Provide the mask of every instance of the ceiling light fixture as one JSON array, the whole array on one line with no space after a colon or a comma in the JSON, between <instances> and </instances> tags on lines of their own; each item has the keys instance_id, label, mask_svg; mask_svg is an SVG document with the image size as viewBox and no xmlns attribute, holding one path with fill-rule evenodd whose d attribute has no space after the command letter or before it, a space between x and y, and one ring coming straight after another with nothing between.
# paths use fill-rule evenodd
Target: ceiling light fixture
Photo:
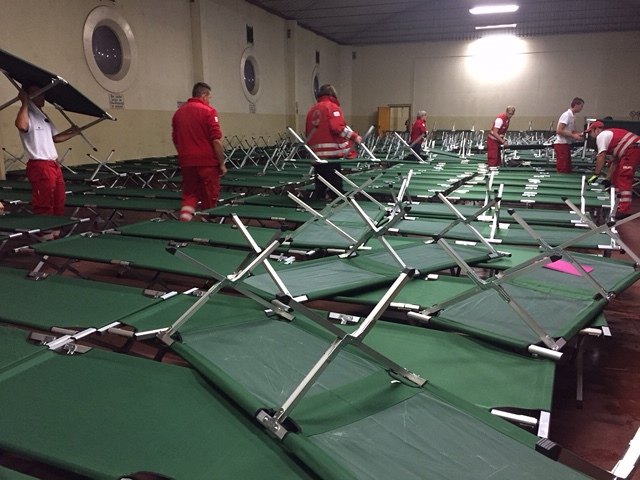
<instances>
[{"instance_id":1,"label":"ceiling light fixture","mask_svg":"<svg viewBox=\"0 0 640 480\"><path fill-rule=\"evenodd\" d=\"M477 26L474 28L477 30L500 29L515 28L516 28L517 24L500 24L498 25Z\"/></svg>"},{"instance_id":2,"label":"ceiling light fixture","mask_svg":"<svg viewBox=\"0 0 640 480\"><path fill-rule=\"evenodd\" d=\"M514 4L506 4L504 5L487 5L474 7L469 10L470 13L474 15L490 14L499 13L511 13L516 12L519 8L519 6Z\"/></svg>"}]
</instances>

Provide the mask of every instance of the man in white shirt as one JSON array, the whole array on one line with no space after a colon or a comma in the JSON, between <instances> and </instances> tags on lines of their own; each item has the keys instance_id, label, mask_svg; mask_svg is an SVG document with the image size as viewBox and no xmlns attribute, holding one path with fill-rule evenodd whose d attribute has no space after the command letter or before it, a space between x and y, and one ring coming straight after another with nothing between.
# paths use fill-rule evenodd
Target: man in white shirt
<instances>
[{"instance_id":1,"label":"man in white shirt","mask_svg":"<svg viewBox=\"0 0 640 480\"><path fill-rule=\"evenodd\" d=\"M584 102L583 98L575 97L571 103L571 107L560 116L556 130L556 138L553 146L556 157L556 165L558 173L572 173L570 149L570 145L575 140L579 141L583 139L583 133L575 130L575 114L579 113L583 108Z\"/></svg>"},{"instance_id":2,"label":"man in white shirt","mask_svg":"<svg viewBox=\"0 0 640 480\"><path fill-rule=\"evenodd\" d=\"M32 187L32 209L34 213L44 215L64 215L65 185L60 166L57 160L58 157L55 144L69 139L80 133L80 129L75 126L59 133L48 117L42 110L45 100L43 93L30 100L31 95L42 89L36 85L29 85L25 84L19 93L21 105L15 121L15 125L19 131L21 141L28 158L26 173Z\"/></svg>"}]
</instances>

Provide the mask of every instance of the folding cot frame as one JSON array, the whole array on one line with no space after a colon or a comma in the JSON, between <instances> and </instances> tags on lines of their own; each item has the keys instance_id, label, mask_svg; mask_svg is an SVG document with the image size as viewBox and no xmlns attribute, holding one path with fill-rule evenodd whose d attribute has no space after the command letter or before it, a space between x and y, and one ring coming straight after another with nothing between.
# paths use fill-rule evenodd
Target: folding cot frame
<instances>
[{"instance_id":1,"label":"folding cot frame","mask_svg":"<svg viewBox=\"0 0 640 480\"><path fill-rule=\"evenodd\" d=\"M317 178L336 194L336 199L326 206L324 210L332 210L332 214L334 214L350 205L357 212L371 232L376 232L380 231L369 217L355 201L355 196L360 193L379 207L382 211L386 210L385 206L369 195L364 190L369 184L375 181L378 177L371 178L359 186L343 175L339 172L335 172L353 188L344 194L337 189L321 176ZM311 219L300 227L300 229L306 225L316 220L321 221L351 243L348 256L363 245L367 241L366 234L359 239L354 238L337 225L331 221L330 216L326 216L316 210L294 195L289 192L288 197L299 205L306 211L313 215ZM390 213L385 232L394 223L401 219L395 209ZM410 175L401 188L401 192L400 197L402 197L410 179ZM295 232L285 241L290 242L291 238L295 238ZM384 242L383 245L388 249L388 243Z\"/></svg>"},{"instance_id":2,"label":"folding cot frame","mask_svg":"<svg viewBox=\"0 0 640 480\"><path fill-rule=\"evenodd\" d=\"M93 216L94 223L103 223L101 228L104 230L118 226L117 221L117 217L124 217L122 210L150 212L175 219L180 208L180 204L179 200L163 199L138 197L126 198L120 198L111 196L89 195L75 196L67 202L69 206L76 207L71 216L75 217L79 213L81 209L87 209ZM100 213L99 209L110 210L105 219ZM158 205L153 205L154 201Z\"/></svg>"},{"instance_id":3,"label":"folding cot frame","mask_svg":"<svg viewBox=\"0 0 640 480\"><path fill-rule=\"evenodd\" d=\"M438 193L436 197L454 213L456 220L435 236L446 236L446 232L450 231L459 223L465 224L477 239L483 239L482 235L469 223L476 220L487 221L491 224L489 238L485 241L496 243L503 241L495 237L500 225L501 185L499 189L494 190L494 195L491 201L488 188L484 206L473 215L465 217L456 208L444 194ZM571 246L597 233L606 233L611 239L611 243L607 245L603 244L598 244L597 248L608 254L613 250L620 250L622 241L613 227L614 223L611 219L608 223L612 228L600 228L584 212L584 206L579 210L567 197L560 197L575 215L581 220L573 223L574 227L587 227L591 232L587 235L579 235L572 240L564 243ZM539 245L541 236L533 233L533 229L529 227L525 228L523 223L517 221ZM488 210L492 210L492 215L483 215ZM517 211L514 209L508 209L509 213ZM525 223L523 217L518 217ZM399 229L393 232L398 233Z\"/></svg>"},{"instance_id":4,"label":"folding cot frame","mask_svg":"<svg viewBox=\"0 0 640 480\"><path fill-rule=\"evenodd\" d=\"M519 265L513 267L488 280L482 280L475 272L446 242L441 234L433 239L444 248L455 259L461 270L469 276L476 284L475 288L448 301L421 311L408 313L408 317L428 324L432 316L449 305L453 305L459 301L470 297L483 290L494 289L499 295L522 319L539 338L546 348L531 344L528 349L530 353L542 355L559 361L561 355L560 351L567 342L562 338L557 340L553 339L535 319L506 291L502 285L515 276L521 275L545 262L557 260L566 257L593 289L597 297L603 298L609 301L613 296L612 292L607 292L603 286L589 274L575 258L566 249L580 240L601 232L605 232L615 241L619 242L631 256L637 268L640 264L640 258L627 247L622 241L612 225L605 224L598 227L569 200L565 199L567 205L579 215L584 223L591 228L580 236L555 247L550 246L531 226L526 223L518 213L511 209L509 212L520 225L537 241L543 252ZM619 221L616 225L628 222L640 217L640 212L634 215ZM459 218L450 224L452 229L456 223L465 221L465 217L458 212ZM455 210L454 206L442 198L450 207Z\"/></svg>"},{"instance_id":5,"label":"folding cot frame","mask_svg":"<svg viewBox=\"0 0 640 480\"><path fill-rule=\"evenodd\" d=\"M360 337L356 337L357 332L347 335L332 324L327 324L328 328L336 331L336 339L322 357L310 371L283 405L284 406L273 415L270 410L259 410L256 417L261 424L278 439L282 441L286 435L289 424L276 423L275 419L277 414L286 422L286 411L284 407L294 408L308 390L307 381L311 382L319 377L329 361L337 356L342 346L353 345L360 348L365 347L364 353L390 370L396 364L385 364L386 359L381 357L376 351L368 352L366 346L359 343L368 332L364 332L364 325L357 331L362 333ZM114 325L107 325L100 329L90 328L80 331L57 329L53 335L43 334L36 334L31 336L32 340L41 343L54 352L70 355L86 353L89 348L77 343L80 341L103 332L118 333L118 326ZM543 439L539 450L551 449L557 454L551 458L556 459L558 453L571 456L572 454L562 450L558 445ZM625 468L634 468L636 457L625 455L626 462ZM567 463L580 470L589 467L584 461L577 459L579 464ZM148 332L161 338L166 335L166 331ZM419 382L423 379L415 374L405 381L415 380ZM306 316L310 313L303 308L299 312ZM166 341L170 346L174 340L169 337ZM598 478L614 478L607 476L603 476ZM325 322L321 316L318 321ZM328 355L334 355L330 358L325 360ZM369 326L373 327L373 318ZM390 373L398 374L393 369ZM58 338L56 334L63 334ZM565 463L563 459L559 463Z\"/></svg>"},{"instance_id":6,"label":"folding cot frame","mask_svg":"<svg viewBox=\"0 0 640 480\"><path fill-rule=\"evenodd\" d=\"M29 81L35 81L43 86L31 95L30 99L43 95L56 109L63 116L70 126L79 130L79 134L94 151L98 150L83 133L87 129L105 120L115 120L112 116L98 107L68 83L64 78L49 72L10 54L4 50L0 50L0 70L14 87L19 91L23 88L18 83L24 84ZM78 126L65 112L70 111L96 117L96 119L82 126ZM20 100L17 94L14 98L0 105L0 111Z\"/></svg>"},{"instance_id":7,"label":"folding cot frame","mask_svg":"<svg viewBox=\"0 0 640 480\"><path fill-rule=\"evenodd\" d=\"M544 169L533 176L541 177L528 179L529 183L525 185L525 189L522 197L518 200L510 200L511 203L517 202L532 206L536 201L537 186L541 183L540 179L545 177ZM494 182L500 181L499 172L488 168L488 171L480 169L479 173L482 177L486 186L485 190L484 201L491 197L494 190ZM586 212L587 198L585 195L586 189L586 177L582 175L579 198L582 210ZM612 212L615 204L611 199L610 205L603 205L602 202L592 206L599 217L603 217L603 209L607 208L611 208ZM449 198L465 200L464 194L460 195L451 195L460 190L460 187L448 193ZM606 198L615 199L615 195L608 194ZM566 191L558 195L558 199L566 195ZM595 189L591 189L597 194L602 190ZM473 201L477 201L480 199L474 198ZM504 199L507 194L503 195L503 203ZM474 185L480 182L472 182ZM599 196L598 200L603 200Z\"/></svg>"},{"instance_id":8,"label":"folding cot frame","mask_svg":"<svg viewBox=\"0 0 640 480\"><path fill-rule=\"evenodd\" d=\"M264 478L264 470L277 474L279 478L309 478L310 469L291 458L289 454L265 439L256 425L240 416L235 405L190 369L111 352L88 348L73 341L63 344L57 334L32 336L31 340L47 348L25 344L20 333L6 327L0 336L9 354L4 356L4 369L12 371L2 379L22 394L5 396L6 411L2 423L8 430L2 442L3 452L18 455L17 469L36 465L36 475L48 475L52 467L60 479L66 473L82 478L131 480L135 479L206 478L217 475L227 478ZM55 410L69 404L68 392L61 385L78 385L78 381L85 386L96 381L100 386L89 397L84 396L74 408L75 418L89 426L61 439L52 433L64 428L66 419ZM38 422L27 429L10 415L20 418L37 404L43 392L48 392L45 403L56 403L45 416L47 420ZM166 414L167 408L177 408L169 420L165 419L162 424L178 443L172 444L159 434L157 417ZM24 478L17 473L0 467L0 478ZM93 434L91 430L102 423L107 439ZM116 459L105 459L104 452L108 445L111 451L117 450ZM76 335L79 342L90 337L90 333L68 332ZM76 435L88 435L92 440L78 444ZM92 427L96 409L104 413ZM194 437L200 440L200 447L192 445ZM127 404L132 398L136 406ZM164 405L157 398L167 399ZM39 393L30 394L30 388Z\"/></svg>"},{"instance_id":9,"label":"folding cot frame","mask_svg":"<svg viewBox=\"0 0 640 480\"><path fill-rule=\"evenodd\" d=\"M413 269L404 269L359 327L351 335L345 332L292 297L284 284L268 263L268 256L283 240L277 240L271 245L263 250L255 243L238 218L234 216L234 220L258 256L241 270L225 277L209 267L201 264L218 282L205 293L167 329L149 332L170 347L175 342L174 337L182 326L214 295L226 287L231 287L262 305L269 311L287 321L293 320L295 312L302 314L333 335L334 339L326 350L279 408L262 408L256 414L256 420L276 438L282 441L291 428L287 420L291 413L328 366L345 347L353 346L385 368L389 374L420 387L424 385L427 381L418 375L407 370L392 360L363 343L364 339L404 285L418 272ZM270 302L237 284L259 264L263 264L280 290L279 294ZM630 471L634 468L639 454L632 440L630 447L615 468L619 471ZM493 408L491 413L511 421L534 424L539 420ZM547 447L555 450L559 446L545 440L548 430L549 414L542 411L538 431ZM170 252L181 257L190 262L199 263L176 248L169 248ZM573 456L564 451L564 455Z\"/></svg>"},{"instance_id":10,"label":"folding cot frame","mask_svg":"<svg viewBox=\"0 0 640 480\"><path fill-rule=\"evenodd\" d=\"M26 234L30 238L38 242L44 241L42 235L53 230L60 230L68 228L63 237L68 237L72 235L81 224L89 222L90 218L70 217L46 216L28 214L30 215L11 215L0 216L0 231L6 232L12 234Z\"/></svg>"},{"instance_id":11,"label":"folding cot frame","mask_svg":"<svg viewBox=\"0 0 640 480\"><path fill-rule=\"evenodd\" d=\"M213 286L167 330L157 337L169 346L174 342L172 336L211 296L226 287L233 287L239 292L255 300L283 318L291 320L293 311L304 315L336 337L326 351L305 376L303 380L280 407L276 409L261 409L256 416L257 420L281 441L288 432L285 422L291 412L313 385L334 358L346 347L350 345L356 347L364 354L383 366L388 372L418 386L424 385L427 381L418 375L407 370L390 359L364 344L363 340L403 286L418 272L413 269L405 269L400 274L366 319L354 333L348 334L292 297L286 286L269 263L268 257L283 241L276 241L263 250L255 242L240 220L234 215L234 220L252 247L256 255L255 259L235 274L225 277L209 267L201 264L219 282ZM280 292L270 303L238 284L259 264L263 264L269 275L276 284ZM174 248L171 253L180 255L188 261L193 262L196 260Z\"/></svg>"},{"instance_id":12,"label":"folding cot frame","mask_svg":"<svg viewBox=\"0 0 640 480\"><path fill-rule=\"evenodd\" d=\"M354 255L370 240L375 238L389 254L400 268L404 269L408 268L406 264L386 239L385 235L394 229L395 224L406 217L406 209L401 205L407 192L412 176L413 170L409 170L408 174L403 179L397 195L392 194L394 199L393 206L381 225L376 225L361 207L354 198L356 194L361 193L374 202L381 210L386 210L386 207L366 193L364 189L368 185L368 181L359 186L347 179L348 183L354 188L349 193L343 194L323 179L321 179L337 196L333 203L340 201L344 202L341 206L351 205L358 214L368 228L358 239L353 238L324 216L307 205L301 200L290 194L290 198L307 210L317 219L322 221L331 228L347 239L351 244L341 258L348 258ZM452 229L458 222L463 222L474 234L489 253L489 259L497 258L503 255L499 252L488 242L482 236L445 198L441 197L459 218L450 224ZM494 201L479 210L473 218L481 215L487 210L493 207ZM447 228L440 235L446 234ZM457 262L456 258L449 255ZM294 232L291 236L296 236ZM449 254L449 250L444 251Z\"/></svg>"},{"instance_id":13,"label":"folding cot frame","mask_svg":"<svg viewBox=\"0 0 640 480\"><path fill-rule=\"evenodd\" d=\"M313 163L324 164L339 162L341 160L332 160L320 159L314 151L309 146L303 138L291 127L286 127L289 134L293 137L295 141L292 146L292 150L285 160L285 163L292 161L294 157L300 148L304 148L308 152L312 159ZM371 151L363 141L357 146L367 154L370 162L379 163L380 161ZM354 161L350 159L344 159L348 161Z\"/></svg>"},{"instance_id":14,"label":"folding cot frame","mask_svg":"<svg viewBox=\"0 0 640 480\"><path fill-rule=\"evenodd\" d=\"M409 144L397 133L399 132L393 132L397 139L399 144L407 150L409 154L413 156L418 162L423 163L427 163L421 156L417 154ZM396 151L397 155L398 151Z\"/></svg>"},{"instance_id":15,"label":"folding cot frame","mask_svg":"<svg viewBox=\"0 0 640 480\"><path fill-rule=\"evenodd\" d=\"M214 278L220 280L198 302L173 324L171 328L159 335L160 339L171 344L171 337L206 301L209 296L228 286L235 288L240 292L273 310L273 305L277 305L283 312L290 308L303 314L336 334L336 339L318 362L309 372L303 381L278 410L261 410L257 417L273 434L282 439L287 432L284 422L291 411L313 384L328 364L342 348L349 344L360 345L363 338L371 329L377 320L391 304L394 298L410 278L418 274L417 270L409 268L382 237L385 228L377 228L352 197L350 202L370 227L372 234L377 237L403 270L399 276L380 301L372 310L351 338L328 321L300 303L301 298L293 298L284 283L268 264L267 256L260 259L264 254L248 232L238 217L233 215L234 222L243 233L258 257L243 270L231 276L225 277L176 249L172 249L172 253L180 255L187 260L208 270ZM236 283L244 278L258 264L254 262L263 263L280 292L270 304L243 287L236 288ZM513 421L536 425L536 419L495 409L494 414ZM400 366L365 350L365 352L394 372L403 371ZM547 434L549 417L543 411L539 424L539 431L542 436ZM344 257L353 254L364 240L360 239ZM405 374L401 375L410 380L414 378ZM406 178L406 186L410 178Z\"/></svg>"},{"instance_id":16,"label":"folding cot frame","mask_svg":"<svg viewBox=\"0 0 640 480\"><path fill-rule=\"evenodd\" d=\"M0 259L4 258L8 253L5 249L5 247L9 241L19 238L24 236L24 232L0 232Z\"/></svg>"},{"instance_id":17,"label":"folding cot frame","mask_svg":"<svg viewBox=\"0 0 640 480\"><path fill-rule=\"evenodd\" d=\"M391 256L401 268L407 268L407 266L386 239L385 235L394 229L396 224L406 216L406 210L402 205L412 178L413 170L409 170L408 174L403 179L397 195L392 191L393 201L392 206L382 224L378 225L368 216L355 199L356 194L362 194L378 206L381 210L386 211L386 207L368 194L364 189L378 177L372 178L359 186L347 178L341 175L353 189L344 195L323 178L321 179L337 196L332 205L339 201L345 202L340 207L351 205L361 218L368 229L357 239L352 237L320 213L316 211L301 200L290 194L290 198L312 214L314 218L309 221L320 220L352 243L340 257L348 258L356 253L370 239L375 238ZM477 230L467 223L467 227L476 235L478 239L489 252L489 258L495 258L501 255L491 244L487 242ZM478 211L474 217L479 216L485 211L493 207L493 202ZM451 229L460 220L465 221L465 219L454 207L453 211L460 217L457 221L453 223ZM291 236L295 238L295 231Z\"/></svg>"},{"instance_id":18,"label":"folding cot frame","mask_svg":"<svg viewBox=\"0 0 640 480\"><path fill-rule=\"evenodd\" d=\"M286 320L292 320L292 311L300 313L335 335L335 339L317 362L308 372L303 380L278 409L260 409L256 415L257 420L278 439L283 440L289 430L287 418L334 358L338 355L341 350L350 345L358 348L366 355L381 365L390 373L418 386L422 386L426 381L361 342L371 330L378 319L390 304L397 293L417 271L410 269L403 271L359 328L353 334L347 334L324 318L306 307L290 296L275 272L268 267L268 257L281 241L277 241L262 251L246 231L239 219L235 216L234 220L252 246L257 257L238 273L224 277L205 265L200 265L219 281L204 294L169 328L136 334L136 338L144 339L154 336L169 346L175 341L172 337L185 322L214 294L218 292L225 286L229 286L259 303ZM280 294L270 302L248 291L238 283L259 264L263 264L276 283L282 285ZM99 329L91 328L78 332L71 331L56 339L42 338L49 349L69 353L81 352L82 348L78 349L77 341L99 332L110 331L117 333L117 325L112 324ZM176 248L170 248L171 252L193 262L194 260ZM506 412L494 411L494 414L513 420L518 420ZM630 460L634 465L636 460Z\"/></svg>"},{"instance_id":19,"label":"folding cot frame","mask_svg":"<svg viewBox=\"0 0 640 480\"><path fill-rule=\"evenodd\" d=\"M544 170L539 169L534 171L533 177L527 179L528 183L524 186L535 191L542 182L544 178L548 178L550 175ZM489 170L487 180L487 190L489 191L493 189L493 185L496 180L500 181L500 173L495 170ZM581 207L582 211L585 212L584 195L587 186L586 175L581 175L580 196L582 200Z\"/></svg>"},{"instance_id":20,"label":"folding cot frame","mask_svg":"<svg viewBox=\"0 0 640 480\"><path fill-rule=\"evenodd\" d=\"M1 148L5 154L5 171L9 171L11 166L16 163L21 163L26 169L27 162L23 160L26 154L23 150L19 157L10 152L4 147ZM71 168L64 164L66 158L71 152L73 148L69 147L58 160L61 167L69 171L74 174L77 173L71 169ZM7 164L6 162L7 158L6 156L10 156L11 163Z\"/></svg>"}]
</instances>

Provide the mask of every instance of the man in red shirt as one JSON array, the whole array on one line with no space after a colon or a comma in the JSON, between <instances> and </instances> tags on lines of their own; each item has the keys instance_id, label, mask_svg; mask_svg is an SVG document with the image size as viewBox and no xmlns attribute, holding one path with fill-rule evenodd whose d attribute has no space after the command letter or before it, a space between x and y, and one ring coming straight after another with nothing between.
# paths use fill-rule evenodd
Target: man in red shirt
<instances>
[{"instance_id":1,"label":"man in red shirt","mask_svg":"<svg viewBox=\"0 0 640 480\"><path fill-rule=\"evenodd\" d=\"M172 119L172 139L177 151L182 178L182 206L180 216L180 221L191 221L199 201L201 209L212 208L216 206L220 191L220 177L226 174L227 170L225 164L224 149L222 143L222 134L216 109L209 104L211 89L209 85L203 82L199 82L194 85L191 98L176 111Z\"/></svg>"},{"instance_id":2,"label":"man in red shirt","mask_svg":"<svg viewBox=\"0 0 640 480\"><path fill-rule=\"evenodd\" d=\"M320 87L317 94L317 103L311 107L307 114L305 131L307 144L321 160L327 160L327 163L316 163L314 167L316 176L321 176L337 189L342 192L342 179L335 173L340 170L340 165L336 162L331 163L331 159L339 159L349 155L351 147L350 143L360 144L362 140L359 134L346 125L335 88L328 83ZM324 200L327 193L327 186L316 178L315 187L312 198L316 200Z\"/></svg>"},{"instance_id":3,"label":"man in red shirt","mask_svg":"<svg viewBox=\"0 0 640 480\"><path fill-rule=\"evenodd\" d=\"M427 134L426 121L426 111L422 110L418 112L417 117L411 128L410 139L409 143L414 152L419 156L421 152L422 143Z\"/></svg>"},{"instance_id":4,"label":"man in red shirt","mask_svg":"<svg viewBox=\"0 0 640 480\"><path fill-rule=\"evenodd\" d=\"M510 120L515 113L515 107L510 105L506 107L506 111L503 113L497 116L487 138L487 152L488 166L496 168L501 166L501 146L506 146L507 144L506 133L509 127Z\"/></svg>"}]
</instances>

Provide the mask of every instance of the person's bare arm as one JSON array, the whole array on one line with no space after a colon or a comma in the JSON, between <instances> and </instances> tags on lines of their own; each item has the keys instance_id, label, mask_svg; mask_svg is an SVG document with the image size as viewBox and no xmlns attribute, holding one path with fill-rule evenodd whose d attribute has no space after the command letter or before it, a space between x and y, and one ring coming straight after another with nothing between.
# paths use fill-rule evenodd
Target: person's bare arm
<instances>
[{"instance_id":1,"label":"person's bare arm","mask_svg":"<svg viewBox=\"0 0 640 480\"><path fill-rule=\"evenodd\" d=\"M53 136L54 143L60 143L69 140L77 135L81 132L80 128L76 126L72 126L66 130L57 134Z\"/></svg>"},{"instance_id":2,"label":"person's bare arm","mask_svg":"<svg viewBox=\"0 0 640 480\"><path fill-rule=\"evenodd\" d=\"M594 170L594 174L599 176L606 162L606 151L604 151L597 154L596 159Z\"/></svg>"},{"instance_id":3,"label":"person's bare arm","mask_svg":"<svg viewBox=\"0 0 640 480\"><path fill-rule=\"evenodd\" d=\"M583 138L583 134L581 132L571 131L567 131L567 125L562 122L558 122L556 130L556 134L565 138L575 140L580 140Z\"/></svg>"},{"instance_id":4,"label":"person's bare arm","mask_svg":"<svg viewBox=\"0 0 640 480\"><path fill-rule=\"evenodd\" d=\"M29 95L23 90L19 90L19 98L21 102L21 105L19 110L15 121L15 125L18 130L22 132L27 132L29 128L29 118L28 113Z\"/></svg>"}]
</instances>

